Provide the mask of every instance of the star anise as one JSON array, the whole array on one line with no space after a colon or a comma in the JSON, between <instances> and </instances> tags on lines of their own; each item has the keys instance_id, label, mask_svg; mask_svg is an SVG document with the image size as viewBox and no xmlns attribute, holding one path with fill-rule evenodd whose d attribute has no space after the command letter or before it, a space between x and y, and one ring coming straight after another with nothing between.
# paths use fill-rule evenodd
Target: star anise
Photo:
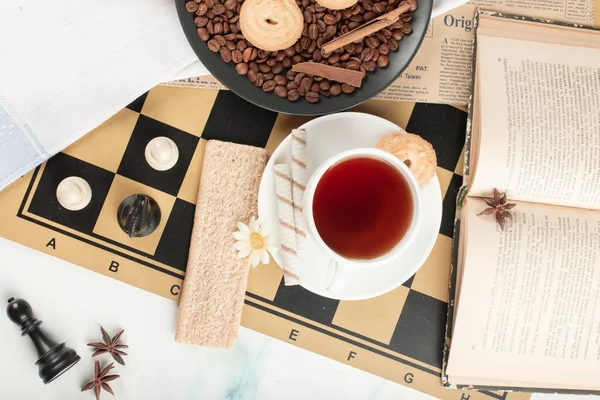
<instances>
[{"instance_id":1,"label":"star anise","mask_svg":"<svg viewBox=\"0 0 600 400\"><path fill-rule=\"evenodd\" d=\"M504 230L506 219L512 219L512 215L510 210L517 205L514 203L507 203L506 193L500 193L496 188L494 191L493 198L483 198L488 207L477 215L479 216L484 215L490 215L495 213L496 220L502 230Z\"/></svg>"},{"instance_id":2,"label":"star anise","mask_svg":"<svg viewBox=\"0 0 600 400\"><path fill-rule=\"evenodd\" d=\"M111 339L107 332L101 327L102 336L105 343L99 342L88 343L88 345L97 349L91 356L94 357L106 353L110 353L115 360L122 365L125 365L122 355L126 355L128 354L118 349L125 348L129 346L117 343L124 332L124 330L122 330L118 333Z\"/></svg>"},{"instance_id":3,"label":"star anise","mask_svg":"<svg viewBox=\"0 0 600 400\"><path fill-rule=\"evenodd\" d=\"M107 375L110 370L114 367L114 363L109 364L106 368L100 371L100 365L98 361L95 361L95 371L94 380L86 384L81 390L82 392L94 388L95 390L96 399L99 400L100 398L101 389L103 389L114 395L113 391L107 382L113 381L121 376L119 375Z\"/></svg>"}]
</instances>

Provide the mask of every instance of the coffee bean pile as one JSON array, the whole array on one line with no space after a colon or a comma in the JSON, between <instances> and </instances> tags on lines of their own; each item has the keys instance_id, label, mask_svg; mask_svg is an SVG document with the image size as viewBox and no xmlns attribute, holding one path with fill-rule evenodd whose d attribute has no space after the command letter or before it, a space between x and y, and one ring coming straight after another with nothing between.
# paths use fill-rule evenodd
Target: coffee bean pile
<instances>
[{"instance_id":1,"label":"coffee bean pile","mask_svg":"<svg viewBox=\"0 0 600 400\"><path fill-rule=\"evenodd\" d=\"M272 92L277 96L296 102L301 97L312 104L318 102L321 96L327 97L351 93L355 90L353 86L295 72L288 68L295 64L306 61L311 61L354 70L360 70L364 73L387 67L389 61L388 53L398 49L398 43L403 36L411 33L411 13L403 14L399 21L367 37L345 46L330 53L326 53L321 50L322 45L344 34L369 21L398 7L405 0L390 0L375 2L371 0L361 0L353 7L342 10L330 10L321 6L315 0L295 0L304 15L304 26L301 38L292 46L284 50L272 52L258 49L246 40L240 30L239 14L243 0L193 0L186 3L187 11L196 14L195 21L199 38L207 43L209 50L219 54L223 62L233 62L238 74L246 76L252 83L266 92ZM407 2L416 7L416 0L411 0Z\"/></svg>"}]
</instances>

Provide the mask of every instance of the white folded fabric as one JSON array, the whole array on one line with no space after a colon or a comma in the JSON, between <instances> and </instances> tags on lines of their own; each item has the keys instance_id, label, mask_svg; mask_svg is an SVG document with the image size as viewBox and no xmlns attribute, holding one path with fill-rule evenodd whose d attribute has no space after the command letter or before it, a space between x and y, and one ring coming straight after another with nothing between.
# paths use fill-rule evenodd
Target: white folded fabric
<instances>
[{"instance_id":1,"label":"white folded fabric","mask_svg":"<svg viewBox=\"0 0 600 400\"><path fill-rule=\"evenodd\" d=\"M207 73L187 42L179 22L173 0L0 0L0 190L21 175L81 137L158 83Z\"/></svg>"},{"instance_id":2,"label":"white folded fabric","mask_svg":"<svg viewBox=\"0 0 600 400\"><path fill-rule=\"evenodd\" d=\"M207 70L199 61L186 40L177 16L174 0L1 0L0 5L0 190L20 176L63 149L106 120L139 96L159 83L207 74ZM435 0L434 15L462 4L467 0Z\"/></svg>"}]
</instances>

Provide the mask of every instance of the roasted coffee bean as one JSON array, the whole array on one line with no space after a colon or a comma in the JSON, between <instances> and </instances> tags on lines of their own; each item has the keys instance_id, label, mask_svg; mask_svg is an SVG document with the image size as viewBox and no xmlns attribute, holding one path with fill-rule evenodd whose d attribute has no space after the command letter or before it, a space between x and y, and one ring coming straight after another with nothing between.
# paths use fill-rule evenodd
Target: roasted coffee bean
<instances>
[{"instance_id":1,"label":"roasted coffee bean","mask_svg":"<svg viewBox=\"0 0 600 400\"><path fill-rule=\"evenodd\" d=\"M216 40L219 44L221 46L225 46L227 41L226 41L222 35L220 35L216 34L213 38L213 40Z\"/></svg>"},{"instance_id":2,"label":"roasted coffee bean","mask_svg":"<svg viewBox=\"0 0 600 400\"><path fill-rule=\"evenodd\" d=\"M294 47L294 50L296 53L302 51L301 42L301 40L295 43L293 47Z\"/></svg>"},{"instance_id":3,"label":"roasted coffee bean","mask_svg":"<svg viewBox=\"0 0 600 400\"><path fill-rule=\"evenodd\" d=\"M186 10L189 12L195 12L198 10L199 4L194 1L188 1L185 6L186 6Z\"/></svg>"},{"instance_id":4,"label":"roasted coffee bean","mask_svg":"<svg viewBox=\"0 0 600 400\"><path fill-rule=\"evenodd\" d=\"M400 16L400 20L403 22L407 22L411 21L412 17L412 15L410 14L405 14Z\"/></svg>"},{"instance_id":5,"label":"roasted coffee bean","mask_svg":"<svg viewBox=\"0 0 600 400\"><path fill-rule=\"evenodd\" d=\"M221 57L224 62L229 62L232 60L231 51L226 47L221 47L219 51Z\"/></svg>"},{"instance_id":6,"label":"roasted coffee bean","mask_svg":"<svg viewBox=\"0 0 600 400\"><path fill-rule=\"evenodd\" d=\"M394 30L392 33L392 37L396 40L401 40L404 35L401 30Z\"/></svg>"},{"instance_id":7,"label":"roasted coffee bean","mask_svg":"<svg viewBox=\"0 0 600 400\"><path fill-rule=\"evenodd\" d=\"M367 71L371 72L375 70L377 66L375 62L371 61L364 61L362 65L365 69Z\"/></svg>"},{"instance_id":8,"label":"roasted coffee bean","mask_svg":"<svg viewBox=\"0 0 600 400\"><path fill-rule=\"evenodd\" d=\"M313 13L305 9L303 13L304 21L309 24L313 22Z\"/></svg>"},{"instance_id":9,"label":"roasted coffee bean","mask_svg":"<svg viewBox=\"0 0 600 400\"><path fill-rule=\"evenodd\" d=\"M308 30L308 36L310 40L316 40L318 36L319 32L319 29L317 25L313 23L309 25ZM308 48L303 45L302 47L305 49Z\"/></svg>"},{"instance_id":10,"label":"roasted coffee bean","mask_svg":"<svg viewBox=\"0 0 600 400\"><path fill-rule=\"evenodd\" d=\"M287 96L288 92L285 86L276 86L274 90L275 95L276 95L283 98Z\"/></svg>"},{"instance_id":11,"label":"roasted coffee bean","mask_svg":"<svg viewBox=\"0 0 600 400\"><path fill-rule=\"evenodd\" d=\"M306 75L303 73L297 73L294 78L293 77L295 83L298 85L300 85L301 81L303 80Z\"/></svg>"},{"instance_id":12,"label":"roasted coffee bean","mask_svg":"<svg viewBox=\"0 0 600 400\"><path fill-rule=\"evenodd\" d=\"M229 21L227 21L231 24L235 24L237 23L239 19L239 15L234 15L231 17L229 17Z\"/></svg>"},{"instance_id":13,"label":"roasted coffee bean","mask_svg":"<svg viewBox=\"0 0 600 400\"><path fill-rule=\"evenodd\" d=\"M367 22L372 20L377 17L376 13L373 11L368 11L363 14L362 15L364 21Z\"/></svg>"},{"instance_id":14,"label":"roasted coffee bean","mask_svg":"<svg viewBox=\"0 0 600 400\"><path fill-rule=\"evenodd\" d=\"M327 80L322 80L319 84L320 91L321 90L328 91L330 88L330 82Z\"/></svg>"},{"instance_id":15,"label":"roasted coffee bean","mask_svg":"<svg viewBox=\"0 0 600 400\"><path fill-rule=\"evenodd\" d=\"M316 40L313 40L310 47L307 50L308 53L311 54L317 49L317 44Z\"/></svg>"},{"instance_id":16,"label":"roasted coffee bean","mask_svg":"<svg viewBox=\"0 0 600 400\"><path fill-rule=\"evenodd\" d=\"M218 52L221 46L217 40L213 39L212 39L208 41L207 45L210 51L215 52L215 53Z\"/></svg>"},{"instance_id":17,"label":"roasted coffee bean","mask_svg":"<svg viewBox=\"0 0 600 400\"><path fill-rule=\"evenodd\" d=\"M390 38L387 43L389 50L394 51L398 49L398 42L394 38Z\"/></svg>"},{"instance_id":18,"label":"roasted coffee bean","mask_svg":"<svg viewBox=\"0 0 600 400\"><path fill-rule=\"evenodd\" d=\"M265 50L259 49L258 52L258 58L262 59L265 58L265 59L269 57L270 53L270 52Z\"/></svg>"},{"instance_id":19,"label":"roasted coffee bean","mask_svg":"<svg viewBox=\"0 0 600 400\"><path fill-rule=\"evenodd\" d=\"M362 75L366 74L366 68L361 64L360 68L358 69L364 74Z\"/></svg>"},{"instance_id":20,"label":"roasted coffee bean","mask_svg":"<svg viewBox=\"0 0 600 400\"><path fill-rule=\"evenodd\" d=\"M374 52L375 51L371 48L366 47L361 53L361 56L360 56L363 61L369 61L372 59Z\"/></svg>"},{"instance_id":21,"label":"roasted coffee bean","mask_svg":"<svg viewBox=\"0 0 600 400\"><path fill-rule=\"evenodd\" d=\"M381 55L387 55L389 52L389 48L387 44L385 43L384 43L380 45L378 49Z\"/></svg>"},{"instance_id":22,"label":"roasted coffee bean","mask_svg":"<svg viewBox=\"0 0 600 400\"><path fill-rule=\"evenodd\" d=\"M272 58L274 57L267 59L266 64L267 65L270 67L274 66L277 62L276 58Z\"/></svg>"},{"instance_id":23,"label":"roasted coffee bean","mask_svg":"<svg viewBox=\"0 0 600 400\"><path fill-rule=\"evenodd\" d=\"M417 8L417 0L406 0L409 5L411 6L410 10L413 11L415 11Z\"/></svg>"},{"instance_id":24,"label":"roasted coffee bean","mask_svg":"<svg viewBox=\"0 0 600 400\"><path fill-rule=\"evenodd\" d=\"M346 19L350 18L352 14L352 10L349 8L347 8L341 11L341 17L342 19Z\"/></svg>"},{"instance_id":25,"label":"roasted coffee bean","mask_svg":"<svg viewBox=\"0 0 600 400\"><path fill-rule=\"evenodd\" d=\"M297 74L297 72L291 69L286 72L286 78L293 81L295 77Z\"/></svg>"},{"instance_id":26,"label":"roasted coffee bean","mask_svg":"<svg viewBox=\"0 0 600 400\"><path fill-rule=\"evenodd\" d=\"M347 24L347 21L346 24L341 26L341 28L339 28L339 32L342 34L346 34L349 33L349 28Z\"/></svg>"},{"instance_id":27,"label":"roasted coffee bean","mask_svg":"<svg viewBox=\"0 0 600 400\"><path fill-rule=\"evenodd\" d=\"M412 31L412 26L410 24L406 23L400 28L400 29L403 34L410 34Z\"/></svg>"},{"instance_id":28,"label":"roasted coffee bean","mask_svg":"<svg viewBox=\"0 0 600 400\"><path fill-rule=\"evenodd\" d=\"M315 8L315 12L323 12L327 11L327 8L317 4L314 8Z\"/></svg>"},{"instance_id":29,"label":"roasted coffee bean","mask_svg":"<svg viewBox=\"0 0 600 400\"><path fill-rule=\"evenodd\" d=\"M310 103L315 103L319 101L319 94L316 92L312 92L312 91L305 94L305 100Z\"/></svg>"},{"instance_id":30,"label":"roasted coffee bean","mask_svg":"<svg viewBox=\"0 0 600 400\"><path fill-rule=\"evenodd\" d=\"M337 31L335 26L334 25L330 25L329 27L328 25L323 34L323 38L321 39L326 42L330 40L335 36L336 32Z\"/></svg>"},{"instance_id":31,"label":"roasted coffee bean","mask_svg":"<svg viewBox=\"0 0 600 400\"><path fill-rule=\"evenodd\" d=\"M298 87L298 85L292 80L288 82L287 81L286 87L288 90L297 89Z\"/></svg>"},{"instance_id":32,"label":"roasted coffee bean","mask_svg":"<svg viewBox=\"0 0 600 400\"><path fill-rule=\"evenodd\" d=\"M266 64L262 63L264 64L259 64L259 68L262 73L267 73L271 71L271 67L270 67Z\"/></svg>"},{"instance_id":33,"label":"roasted coffee bean","mask_svg":"<svg viewBox=\"0 0 600 400\"><path fill-rule=\"evenodd\" d=\"M351 30L352 30L360 26L362 24L359 22L350 22L347 27Z\"/></svg>"},{"instance_id":34,"label":"roasted coffee bean","mask_svg":"<svg viewBox=\"0 0 600 400\"><path fill-rule=\"evenodd\" d=\"M308 35L308 24L306 23L303 24L303 29L301 33L301 37L307 37Z\"/></svg>"},{"instance_id":35,"label":"roasted coffee bean","mask_svg":"<svg viewBox=\"0 0 600 400\"><path fill-rule=\"evenodd\" d=\"M212 10L210 8L205 14L209 19L213 19L215 16Z\"/></svg>"},{"instance_id":36,"label":"roasted coffee bean","mask_svg":"<svg viewBox=\"0 0 600 400\"><path fill-rule=\"evenodd\" d=\"M320 90L319 93L321 95L327 98L329 98L331 96L329 91Z\"/></svg>"},{"instance_id":37,"label":"roasted coffee bean","mask_svg":"<svg viewBox=\"0 0 600 400\"><path fill-rule=\"evenodd\" d=\"M248 65L250 70L255 72L257 73L259 72L259 68L258 64L254 61L251 61Z\"/></svg>"},{"instance_id":38,"label":"roasted coffee bean","mask_svg":"<svg viewBox=\"0 0 600 400\"><path fill-rule=\"evenodd\" d=\"M366 42L367 46L373 49L377 48L378 47L380 43L378 39L375 37L372 36L365 39L365 44Z\"/></svg>"},{"instance_id":39,"label":"roasted coffee bean","mask_svg":"<svg viewBox=\"0 0 600 400\"><path fill-rule=\"evenodd\" d=\"M339 54L335 53L333 53L327 60L330 65L331 65L338 63L340 61L340 57Z\"/></svg>"},{"instance_id":40,"label":"roasted coffee bean","mask_svg":"<svg viewBox=\"0 0 600 400\"><path fill-rule=\"evenodd\" d=\"M380 56L377 61L377 63L378 67L383 68L385 68L388 64L389 60L387 55L380 55Z\"/></svg>"},{"instance_id":41,"label":"roasted coffee bean","mask_svg":"<svg viewBox=\"0 0 600 400\"><path fill-rule=\"evenodd\" d=\"M199 37L202 41L206 41L209 39L210 35L207 30L206 28L198 28L197 31L197 33Z\"/></svg>"},{"instance_id":42,"label":"roasted coffee bean","mask_svg":"<svg viewBox=\"0 0 600 400\"><path fill-rule=\"evenodd\" d=\"M301 50L305 50L309 48L311 46L312 42L312 40L308 37L305 36L301 38L300 42Z\"/></svg>"},{"instance_id":43,"label":"roasted coffee bean","mask_svg":"<svg viewBox=\"0 0 600 400\"><path fill-rule=\"evenodd\" d=\"M210 35L214 34L213 25L212 21L209 20L209 21L206 26L207 31L208 31Z\"/></svg>"},{"instance_id":44,"label":"roasted coffee bean","mask_svg":"<svg viewBox=\"0 0 600 400\"><path fill-rule=\"evenodd\" d=\"M349 59L350 55L349 53L345 53L340 56L340 61L345 61Z\"/></svg>"},{"instance_id":45,"label":"roasted coffee bean","mask_svg":"<svg viewBox=\"0 0 600 400\"><path fill-rule=\"evenodd\" d=\"M310 0L301 0L301 7L304 8L308 7L310 4L311 3Z\"/></svg>"},{"instance_id":46,"label":"roasted coffee bean","mask_svg":"<svg viewBox=\"0 0 600 400\"><path fill-rule=\"evenodd\" d=\"M278 85L286 85L287 81L287 79L282 75L275 75L273 79L274 79L274 82Z\"/></svg>"},{"instance_id":47,"label":"roasted coffee bean","mask_svg":"<svg viewBox=\"0 0 600 400\"><path fill-rule=\"evenodd\" d=\"M226 0L224 4L225 9L228 10L235 10L237 6L238 2L238 0Z\"/></svg>"},{"instance_id":48,"label":"roasted coffee bean","mask_svg":"<svg viewBox=\"0 0 600 400\"><path fill-rule=\"evenodd\" d=\"M310 91L312 84L312 79L309 77L304 77L301 81L299 85L299 90L301 94L305 94Z\"/></svg>"},{"instance_id":49,"label":"roasted coffee bean","mask_svg":"<svg viewBox=\"0 0 600 400\"><path fill-rule=\"evenodd\" d=\"M247 78L253 83L256 78L257 72L250 69L248 69L247 74ZM239 63L238 65L240 65Z\"/></svg>"},{"instance_id":50,"label":"roasted coffee bean","mask_svg":"<svg viewBox=\"0 0 600 400\"><path fill-rule=\"evenodd\" d=\"M361 2L364 8L364 9L369 11L373 9L373 6L374 4L372 0L364 0Z\"/></svg>"},{"instance_id":51,"label":"roasted coffee bean","mask_svg":"<svg viewBox=\"0 0 600 400\"><path fill-rule=\"evenodd\" d=\"M292 57L292 64L296 64L300 62L302 62L302 56L298 54L297 54Z\"/></svg>"},{"instance_id":52,"label":"roasted coffee bean","mask_svg":"<svg viewBox=\"0 0 600 400\"><path fill-rule=\"evenodd\" d=\"M241 52L243 53L246 50L248 46L247 42L243 41L238 41L236 44L236 48Z\"/></svg>"},{"instance_id":53,"label":"roasted coffee bean","mask_svg":"<svg viewBox=\"0 0 600 400\"><path fill-rule=\"evenodd\" d=\"M240 51L236 49L231 52L231 60L236 64L237 64L243 61L243 57L241 52Z\"/></svg>"},{"instance_id":54,"label":"roasted coffee bean","mask_svg":"<svg viewBox=\"0 0 600 400\"><path fill-rule=\"evenodd\" d=\"M244 63L248 63L250 60L251 55L253 50L256 50L248 46L243 52L243 61Z\"/></svg>"},{"instance_id":55,"label":"roasted coffee bean","mask_svg":"<svg viewBox=\"0 0 600 400\"><path fill-rule=\"evenodd\" d=\"M335 16L331 14L326 14L323 18L324 23L328 25L335 25L337 21Z\"/></svg>"},{"instance_id":56,"label":"roasted coffee bean","mask_svg":"<svg viewBox=\"0 0 600 400\"><path fill-rule=\"evenodd\" d=\"M264 63L266 62L268 58L257 58L255 61L260 64Z\"/></svg>"},{"instance_id":57,"label":"roasted coffee bean","mask_svg":"<svg viewBox=\"0 0 600 400\"><path fill-rule=\"evenodd\" d=\"M282 60L286 57L286 53L284 51L280 51L277 55L276 57L276 61L279 62L284 61Z\"/></svg>"},{"instance_id":58,"label":"roasted coffee bean","mask_svg":"<svg viewBox=\"0 0 600 400\"><path fill-rule=\"evenodd\" d=\"M291 67L292 63L292 59L289 57L285 57L282 62L282 64L284 68L288 68Z\"/></svg>"},{"instance_id":59,"label":"roasted coffee bean","mask_svg":"<svg viewBox=\"0 0 600 400\"><path fill-rule=\"evenodd\" d=\"M282 72L283 71L283 67L282 63L276 63L271 69L271 70L274 74L278 74Z\"/></svg>"},{"instance_id":60,"label":"roasted coffee bean","mask_svg":"<svg viewBox=\"0 0 600 400\"><path fill-rule=\"evenodd\" d=\"M223 36L226 41L232 41L236 40L236 34L230 33L228 34L226 34ZM241 41L237 43L243 43L245 42ZM237 44L236 42L235 44ZM243 51L242 49L241 51ZM237 46L236 47L237 49Z\"/></svg>"},{"instance_id":61,"label":"roasted coffee bean","mask_svg":"<svg viewBox=\"0 0 600 400\"><path fill-rule=\"evenodd\" d=\"M196 15L201 16L205 15L208 10L208 8L206 4L204 3L200 3L196 12Z\"/></svg>"},{"instance_id":62,"label":"roasted coffee bean","mask_svg":"<svg viewBox=\"0 0 600 400\"><path fill-rule=\"evenodd\" d=\"M296 52L293 46L291 46L289 47L282 52L288 57L292 57Z\"/></svg>"},{"instance_id":63,"label":"roasted coffee bean","mask_svg":"<svg viewBox=\"0 0 600 400\"><path fill-rule=\"evenodd\" d=\"M209 20L207 17L203 16L197 16L194 21L197 27L205 27L207 24Z\"/></svg>"},{"instance_id":64,"label":"roasted coffee bean","mask_svg":"<svg viewBox=\"0 0 600 400\"><path fill-rule=\"evenodd\" d=\"M268 92L273 91L277 85L274 80L268 80L267 82L266 80L262 86L263 91Z\"/></svg>"},{"instance_id":65,"label":"roasted coffee bean","mask_svg":"<svg viewBox=\"0 0 600 400\"><path fill-rule=\"evenodd\" d=\"M351 53L354 51L355 45L354 43L350 43L350 44L344 46L343 48L346 52Z\"/></svg>"},{"instance_id":66,"label":"roasted coffee bean","mask_svg":"<svg viewBox=\"0 0 600 400\"><path fill-rule=\"evenodd\" d=\"M389 29L395 30L393 29L399 29L403 26L403 22L401 21L397 21L389 26Z\"/></svg>"},{"instance_id":67,"label":"roasted coffee bean","mask_svg":"<svg viewBox=\"0 0 600 400\"><path fill-rule=\"evenodd\" d=\"M227 22L223 22L223 31L225 34L229 34L231 32L230 28L230 24Z\"/></svg>"},{"instance_id":68,"label":"roasted coffee bean","mask_svg":"<svg viewBox=\"0 0 600 400\"><path fill-rule=\"evenodd\" d=\"M317 20L316 24L317 24L319 32L322 33L324 32L327 26L323 20Z\"/></svg>"},{"instance_id":69,"label":"roasted coffee bean","mask_svg":"<svg viewBox=\"0 0 600 400\"><path fill-rule=\"evenodd\" d=\"M305 59L309 59L313 56L310 55L312 54L307 51L304 51L300 53L300 56Z\"/></svg>"},{"instance_id":70,"label":"roasted coffee bean","mask_svg":"<svg viewBox=\"0 0 600 400\"><path fill-rule=\"evenodd\" d=\"M355 91L355 87L352 86L346 83L343 83L341 88L344 93L349 94Z\"/></svg>"},{"instance_id":71,"label":"roasted coffee bean","mask_svg":"<svg viewBox=\"0 0 600 400\"><path fill-rule=\"evenodd\" d=\"M385 12L388 5L387 3L383 2L378 2L373 5L373 11L378 14L382 14Z\"/></svg>"},{"instance_id":72,"label":"roasted coffee bean","mask_svg":"<svg viewBox=\"0 0 600 400\"><path fill-rule=\"evenodd\" d=\"M269 80L273 80L275 75L271 72L269 73L265 73L263 74L265 81Z\"/></svg>"},{"instance_id":73,"label":"roasted coffee bean","mask_svg":"<svg viewBox=\"0 0 600 400\"><path fill-rule=\"evenodd\" d=\"M342 92L342 88L340 84L336 83L331 85L329 91L333 96L337 96Z\"/></svg>"},{"instance_id":74,"label":"roasted coffee bean","mask_svg":"<svg viewBox=\"0 0 600 400\"><path fill-rule=\"evenodd\" d=\"M353 52L354 54L359 55L361 55L360 54L364 48L364 46L363 45L359 43L360 44L355 44L355 46Z\"/></svg>"},{"instance_id":75,"label":"roasted coffee bean","mask_svg":"<svg viewBox=\"0 0 600 400\"><path fill-rule=\"evenodd\" d=\"M292 89L287 91L287 98L288 100L293 102L298 100L301 97L297 89Z\"/></svg>"},{"instance_id":76,"label":"roasted coffee bean","mask_svg":"<svg viewBox=\"0 0 600 400\"><path fill-rule=\"evenodd\" d=\"M374 51L373 58L372 56L371 61L376 62L378 58L380 55L379 51L380 50L376 49Z\"/></svg>"},{"instance_id":77,"label":"roasted coffee bean","mask_svg":"<svg viewBox=\"0 0 600 400\"><path fill-rule=\"evenodd\" d=\"M349 20L352 22L359 22L359 23L363 21L363 16L360 14L356 14L358 15L353 15Z\"/></svg>"},{"instance_id":78,"label":"roasted coffee bean","mask_svg":"<svg viewBox=\"0 0 600 400\"><path fill-rule=\"evenodd\" d=\"M360 64L360 63L354 60L351 60L346 63L346 69L355 70L359 70Z\"/></svg>"},{"instance_id":79,"label":"roasted coffee bean","mask_svg":"<svg viewBox=\"0 0 600 400\"><path fill-rule=\"evenodd\" d=\"M215 4L214 0L205 0L204 2L208 8L212 8L214 5Z\"/></svg>"},{"instance_id":80,"label":"roasted coffee bean","mask_svg":"<svg viewBox=\"0 0 600 400\"><path fill-rule=\"evenodd\" d=\"M314 92L318 92L320 89L319 83L315 82L311 85L310 91Z\"/></svg>"},{"instance_id":81,"label":"roasted coffee bean","mask_svg":"<svg viewBox=\"0 0 600 400\"><path fill-rule=\"evenodd\" d=\"M387 42L387 38L388 39L384 33L380 31L376 33L376 36L381 43L383 43Z\"/></svg>"},{"instance_id":82,"label":"roasted coffee bean","mask_svg":"<svg viewBox=\"0 0 600 400\"><path fill-rule=\"evenodd\" d=\"M236 24L230 23L230 31L231 33L235 33L237 34L240 30L237 24L239 23L239 20ZM240 39L239 36L238 39Z\"/></svg>"},{"instance_id":83,"label":"roasted coffee bean","mask_svg":"<svg viewBox=\"0 0 600 400\"><path fill-rule=\"evenodd\" d=\"M256 85L255 86L261 87L264 83L264 76L262 73L258 72L254 81L252 82Z\"/></svg>"},{"instance_id":84,"label":"roasted coffee bean","mask_svg":"<svg viewBox=\"0 0 600 400\"><path fill-rule=\"evenodd\" d=\"M227 41L226 43L226 47L231 51L235 50L236 48L236 46L234 42L232 41Z\"/></svg>"},{"instance_id":85,"label":"roasted coffee bean","mask_svg":"<svg viewBox=\"0 0 600 400\"><path fill-rule=\"evenodd\" d=\"M216 4L213 8L212 6L212 12L216 15L220 15L224 13L225 12L225 8L224 6L220 4Z\"/></svg>"},{"instance_id":86,"label":"roasted coffee bean","mask_svg":"<svg viewBox=\"0 0 600 400\"><path fill-rule=\"evenodd\" d=\"M313 51L312 57L313 61L317 63L320 63L323 59L322 53L319 51L315 51L314 53Z\"/></svg>"},{"instance_id":87,"label":"roasted coffee bean","mask_svg":"<svg viewBox=\"0 0 600 400\"><path fill-rule=\"evenodd\" d=\"M323 77L315 76L313 77L313 81L317 82L321 82L319 81L323 80Z\"/></svg>"}]
</instances>

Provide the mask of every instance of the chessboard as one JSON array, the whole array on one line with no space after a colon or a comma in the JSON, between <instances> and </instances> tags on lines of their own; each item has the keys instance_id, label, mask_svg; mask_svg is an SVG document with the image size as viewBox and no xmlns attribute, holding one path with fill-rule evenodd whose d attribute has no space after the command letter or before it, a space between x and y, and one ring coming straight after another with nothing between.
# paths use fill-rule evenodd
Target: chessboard
<instances>
[{"instance_id":1,"label":"chessboard","mask_svg":"<svg viewBox=\"0 0 600 400\"><path fill-rule=\"evenodd\" d=\"M177 302L184 278L206 141L214 139L267 148L269 155L291 131L311 118L282 115L251 105L228 91L158 86L136 100L82 139L0 192L0 235L14 241ZM453 106L372 100L352 109L385 118L431 142L438 155L438 175L443 196L443 217L434 250L419 271L400 287L382 296L362 301L340 301L321 297L299 286L287 287L283 285L281 268L274 264L251 268L242 319L243 326L440 398L460 400L529 398L527 394L444 389L440 380L447 307L447 297L456 195L462 183L462 156L467 114ZM158 203L163 216L155 232L143 238L130 238L118 225L116 215L120 201L133 194L147 194ZM58 202L55 189L63 179L70 176L82 177L93 189L91 202L80 211L67 211ZM180 152L177 164L167 171L157 171L149 166L144 156L145 146L159 135L172 139Z\"/></svg>"}]
</instances>

